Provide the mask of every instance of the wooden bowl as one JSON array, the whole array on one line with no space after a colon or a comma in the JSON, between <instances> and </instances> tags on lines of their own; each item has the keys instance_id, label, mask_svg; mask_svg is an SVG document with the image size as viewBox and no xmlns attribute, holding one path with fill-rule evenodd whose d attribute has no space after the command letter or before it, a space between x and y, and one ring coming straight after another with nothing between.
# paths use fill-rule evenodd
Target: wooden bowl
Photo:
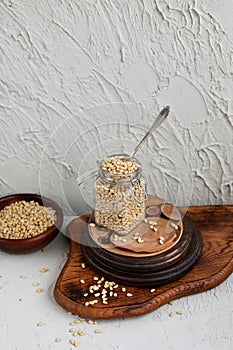
<instances>
[{"instance_id":1,"label":"wooden bowl","mask_svg":"<svg viewBox=\"0 0 233 350\"><path fill-rule=\"evenodd\" d=\"M8 239L0 238L0 250L8 253L19 254L24 254L33 252L39 250L43 248L51 242L57 235L61 227L63 220L63 214L62 210L58 204L52 200L43 196L35 194L13 194L0 198L0 211L6 206L14 202L19 201L31 201L33 200L43 206L48 207L52 207L56 212L56 218L55 224L45 231L37 236L29 238L21 239Z\"/></svg>"}]
</instances>

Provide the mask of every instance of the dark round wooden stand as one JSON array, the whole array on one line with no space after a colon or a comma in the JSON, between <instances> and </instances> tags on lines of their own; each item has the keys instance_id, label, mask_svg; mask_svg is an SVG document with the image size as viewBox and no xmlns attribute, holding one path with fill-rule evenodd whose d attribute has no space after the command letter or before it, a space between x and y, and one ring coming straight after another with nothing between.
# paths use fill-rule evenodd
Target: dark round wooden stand
<instances>
[{"instance_id":1,"label":"dark round wooden stand","mask_svg":"<svg viewBox=\"0 0 233 350\"><path fill-rule=\"evenodd\" d=\"M185 217L183 220L184 230L180 241L173 247L169 250L165 252L155 256L139 258L123 256L112 252L98 246L93 240L89 234L86 234L82 244L82 251L85 258L91 267L102 275L106 276L109 280L113 280L126 285L145 288L148 287L155 287L169 283L185 275L194 265L201 255L202 249L202 238L198 228L193 221Z\"/></svg>"}]
</instances>

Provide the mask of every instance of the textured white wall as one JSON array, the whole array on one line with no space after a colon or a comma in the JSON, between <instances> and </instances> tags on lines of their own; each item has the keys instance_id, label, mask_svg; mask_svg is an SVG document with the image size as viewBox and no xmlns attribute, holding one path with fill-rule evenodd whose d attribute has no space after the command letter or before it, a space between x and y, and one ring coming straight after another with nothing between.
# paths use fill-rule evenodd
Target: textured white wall
<instances>
[{"instance_id":1,"label":"textured white wall","mask_svg":"<svg viewBox=\"0 0 233 350\"><path fill-rule=\"evenodd\" d=\"M172 109L170 117L151 138L148 143L138 154L147 173L150 190L177 204L202 204L233 203L233 41L233 4L231 0L185 0L117 0L111 1L99 0L36 0L0 0L0 126L0 192L2 196L14 192L40 192L56 199L69 211L81 208L80 195L76 187L76 179L81 162L86 155L82 170L95 165L95 160L108 152L130 152L152 122L155 115L163 105L170 105Z\"/></svg>"}]
</instances>

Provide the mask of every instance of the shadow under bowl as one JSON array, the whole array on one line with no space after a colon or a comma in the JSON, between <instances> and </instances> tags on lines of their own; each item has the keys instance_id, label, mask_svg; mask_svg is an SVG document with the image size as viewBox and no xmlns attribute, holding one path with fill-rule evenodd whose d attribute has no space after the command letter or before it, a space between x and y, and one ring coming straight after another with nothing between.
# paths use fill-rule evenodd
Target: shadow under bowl
<instances>
[{"instance_id":1,"label":"shadow under bowl","mask_svg":"<svg viewBox=\"0 0 233 350\"><path fill-rule=\"evenodd\" d=\"M23 193L24 194L16 194L10 195L0 198L0 211L6 206L11 204L17 201L34 201L45 207L52 207L56 212L56 220L53 226L49 227L47 230L38 235L34 237L27 238L21 239L8 239L0 238L0 250L8 253L19 254L24 254L33 252L39 250L43 248L51 242L58 234L62 225L63 221L63 213L61 207L54 201L50 199L40 195Z\"/></svg>"}]
</instances>

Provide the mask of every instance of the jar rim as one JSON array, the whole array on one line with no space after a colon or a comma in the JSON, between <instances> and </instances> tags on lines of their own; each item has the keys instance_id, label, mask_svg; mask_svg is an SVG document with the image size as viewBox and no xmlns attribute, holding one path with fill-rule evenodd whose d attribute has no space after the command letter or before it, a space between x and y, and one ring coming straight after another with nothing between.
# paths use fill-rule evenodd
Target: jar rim
<instances>
[{"instance_id":1,"label":"jar rim","mask_svg":"<svg viewBox=\"0 0 233 350\"><path fill-rule=\"evenodd\" d=\"M110 155L106 157L102 160L100 164L99 173L101 177L107 180L109 180L109 182L114 182L114 178L115 180L124 182L131 181L132 179L140 177L142 172L141 167L141 163L138 159L127 154L113 154L115 155ZM102 169L102 165L104 160L108 158L113 158L115 157L121 159L126 158L130 160L131 159L136 162L139 166L137 169L132 172L125 174L115 174Z\"/></svg>"}]
</instances>

